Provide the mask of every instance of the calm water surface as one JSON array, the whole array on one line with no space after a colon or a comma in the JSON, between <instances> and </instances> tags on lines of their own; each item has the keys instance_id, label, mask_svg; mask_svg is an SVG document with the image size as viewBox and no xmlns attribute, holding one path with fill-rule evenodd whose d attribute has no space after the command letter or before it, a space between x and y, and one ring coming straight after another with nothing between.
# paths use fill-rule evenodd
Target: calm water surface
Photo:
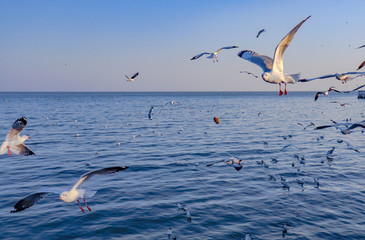
<instances>
[{"instance_id":1,"label":"calm water surface","mask_svg":"<svg viewBox=\"0 0 365 240\"><path fill-rule=\"evenodd\" d=\"M32 137L25 142L37 155L28 157L0 155L0 238L7 239L168 239L167 231L170 226L176 239L243 239L247 231L255 239L365 239L365 182L364 135L359 128L346 136L334 128L315 130L313 126L304 129L296 123L322 125L331 124L331 119L337 122L364 120L365 101L353 94L324 96L314 103L314 93L301 93L289 92L288 96L279 97L276 93L0 93L0 124L1 134L4 139L13 121L22 116L28 117L28 125L22 133ZM71 187L83 173L101 168L119 165L130 166L129 170L106 176L98 176L88 182L84 187L99 192L87 202L93 211L81 213L77 203L64 203L55 195L50 194L36 205L19 213L9 213L17 201L31 193L46 189ZM222 162L209 167L205 165L234 156L243 160L243 168L238 171ZM177 202L185 204L192 217L192 223L188 222L185 213L177 209ZM337 139L348 141L361 152L356 152L343 143L337 143ZM326 160L326 152L335 146L333 161ZM279 178L284 177L290 186L289 190L283 188ZM150 106L154 106L153 119L149 120L147 116ZM284 223L288 225L288 233L283 238L282 227ZM171 101L177 101L184 104L185 108L179 105L164 105ZM349 103L345 108L332 101ZM319 178L319 188L315 188L314 178ZM220 118L218 126L213 120L214 115ZM304 185L299 185L296 179L303 179ZM277 181L269 180L269 175L274 175ZM304 156L304 160L296 159L295 155ZM262 160L268 165L257 164Z\"/></svg>"}]
</instances>

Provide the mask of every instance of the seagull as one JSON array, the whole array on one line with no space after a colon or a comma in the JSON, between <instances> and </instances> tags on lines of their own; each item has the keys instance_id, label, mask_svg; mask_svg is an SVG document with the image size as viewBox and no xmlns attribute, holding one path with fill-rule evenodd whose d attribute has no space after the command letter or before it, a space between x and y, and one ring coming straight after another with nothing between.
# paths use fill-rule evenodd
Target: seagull
<instances>
[{"instance_id":1,"label":"seagull","mask_svg":"<svg viewBox=\"0 0 365 240\"><path fill-rule=\"evenodd\" d=\"M363 45L357 48L358 49L365 47L365 45Z\"/></svg>"},{"instance_id":2,"label":"seagull","mask_svg":"<svg viewBox=\"0 0 365 240\"><path fill-rule=\"evenodd\" d=\"M177 101L169 101L171 102L166 102L168 103L164 104L164 106L169 105L176 105L174 104L179 105L183 107L186 108L185 105Z\"/></svg>"},{"instance_id":3,"label":"seagull","mask_svg":"<svg viewBox=\"0 0 365 240\"><path fill-rule=\"evenodd\" d=\"M332 139L328 141L336 141L338 143L345 143L349 149L354 150L356 152L360 153L360 151L355 147L348 142L341 139Z\"/></svg>"},{"instance_id":4,"label":"seagull","mask_svg":"<svg viewBox=\"0 0 365 240\"><path fill-rule=\"evenodd\" d=\"M245 240L251 240L251 238L249 234L250 233L246 233L245 238Z\"/></svg>"},{"instance_id":5,"label":"seagull","mask_svg":"<svg viewBox=\"0 0 365 240\"><path fill-rule=\"evenodd\" d=\"M293 28L281 41L278 45L275 50L273 59L267 56L261 55L257 53L250 50L245 50L238 53L238 56L255 64L262 68L263 72L262 76L263 80L269 83L275 84L279 84L279 91L280 89L279 95L282 95L283 93L281 89L281 84L284 83L285 85L285 96L287 93L286 87L288 82L294 84L300 78L300 74L285 75L283 67L283 56L285 51L289 45L293 38L295 34L301 26L307 19L311 17L310 15Z\"/></svg>"},{"instance_id":6,"label":"seagull","mask_svg":"<svg viewBox=\"0 0 365 240\"><path fill-rule=\"evenodd\" d=\"M192 221L191 215L189 210L187 210L186 213L187 221L190 222Z\"/></svg>"},{"instance_id":7,"label":"seagull","mask_svg":"<svg viewBox=\"0 0 365 240\"><path fill-rule=\"evenodd\" d=\"M256 38L257 38L263 33L267 30L266 29L262 29L257 33Z\"/></svg>"},{"instance_id":8,"label":"seagull","mask_svg":"<svg viewBox=\"0 0 365 240\"><path fill-rule=\"evenodd\" d=\"M359 127L365 128L365 120L355 123L348 123L350 122L342 123L336 123L332 125L325 125L316 127L315 130L327 128L331 127L335 127L336 129L340 129L342 134L350 134L352 129ZM341 128L340 126L345 126L345 128Z\"/></svg>"},{"instance_id":9,"label":"seagull","mask_svg":"<svg viewBox=\"0 0 365 240\"><path fill-rule=\"evenodd\" d=\"M339 103L341 107L342 106L345 107L347 105L352 105L348 103L343 103L335 101L330 102L333 103Z\"/></svg>"},{"instance_id":10,"label":"seagull","mask_svg":"<svg viewBox=\"0 0 365 240\"><path fill-rule=\"evenodd\" d=\"M335 147L331 147L333 148L331 149L327 152L326 158L329 160L333 160L333 159L332 155L335 149Z\"/></svg>"},{"instance_id":11,"label":"seagull","mask_svg":"<svg viewBox=\"0 0 365 240\"><path fill-rule=\"evenodd\" d=\"M183 210L185 212L186 211L185 206L184 204L179 203L177 204L178 210L178 211Z\"/></svg>"},{"instance_id":12,"label":"seagull","mask_svg":"<svg viewBox=\"0 0 365 240\"><path fill-rule=\"evenodd\" d=\"M151 107L148 114L148 117L151 121L152 119L152 113L154 108L152 105Z\"/></svg>"},{"instance_id":13,"label":"seagull","mask_svg":"<svg viewBox=\"0 0 365 240\"><path fill-rule=\"evenodd\" d=\"M27 136L26 135L22 136L19 135L22 130L26 127L27 122L27 118L23 117L18 119L12 124L12 127L11 129L8 133L5 139L0 148L0 154L5 154L7 150L10 157L12 154L12 152L19 155L26 156L30 155L34 155L34 152L29 149L24 143L25 139L26 140L31 138Z\"/></svg>"},{"instance_id":14,"label":"seagull","mask_svg":"<svg viewBox=\"0 0 365 240\"><path fill-rule=\"evenodd\" d=\"M95 195L96 191L91 191L78 188L79 187L86 182L92 177L96 175L102 175L114 173L125 170L129 168L125 166L123 167L117 166L119 167L113 167L105 168L89 172L81 176L78 182L68 191L63 191L63 192L56 190L49 191L45 191L34 193L18 201L14 206L14 210L11 211L11 213L19 212L28 208L32 206L40 200L44 198L47 194L52 193L60 194L59 198L63 201L68 203L70 202L77 201L82 212L84 212L84 210L81 206L79 199L83 199L84 202L88 210L91 211L90 207L86 204L85 198L89 198Z\"/></svg>"},{"instance_id":15,"label":"seagull","mask_svg":"<svg viewBox=\"0 0 365 240\"><path fill-rule=\"evenodd\" d=\"M224 50L222 49L227 49L238 48L238 46L230 46L226 47L223 47L219 49L213 53L211 53L205 52L197 55L190 59L193 60L197 59L206 54L210 55L206 58L213 59L213 62L218 62L217 56L218 56L219 51Z\"/></svg>"},{"instance_id":16,"label":"seagull","mask_svg":"<svg viewBox=\"0 0 365 240\"><path fill-rule=\"evenodd\" d=\"M304 130L306 130L306 128L311 126L315 126L316 125L312 122L306 126L305 126L301 123L298 122L297 124L303 127Z\"/></svg>"},{"instance_id":17,"label":"seagull","mask_svg":"<svg viewBox=\"0 0 365 240\"><path fill-rule=\"evenodd\" d=\"M363 61L357 69L358 70L365 66L365 61Z\"/></svg>"},{"instance_id":18,"label":"seagull","mask_svg":"<svg viewBox=\"0 0 365 240\"><path fill-rule=\"evenodd\" d=\"M256 78L258 78L258 76L250 72L246 71L240 71L240 73L245 73L249 75L251 75Z\"/></svg>"},{"instance_id":19,"label":"seagull","mask_svg":"<svg viewBox=\"0 0 365 240\"><path fill-rule=\"evenodd\" d=\"M326 75L309 79L299 79L298 82L307 82L319 79L333 78L334 77L338 80L342 81L343 84L358 77L362 77L365 76L365 72L348 72L346 73L338 73ZM351 77L347 75L354 75L357 74L355 77Z\"/></svg>"},{"instance_id":20,"label":"seagull","mask_svg":"<svg viewBox=\"0 0 365 240\"><path fill-rule=\"evenodd\" d=\"M340 93L340 91L336 89L334 88L336 87L331 86L333 87L331 87L325 92L317 92L315 96L315 101L317 101L318 97L319 99L320 94L326 95L326 96L330 93L328 92L334 91Z\"/></svg>"},{"instance_id":21,"label":"seagull","mask_svg":"<svg viewBox=\"0 0 365 240\"><path fill-rule=\"evenodd\" d=\"M136 80L135 79L139 74L139 72L135 73L130 79L126 74L125 77L126 77L128 82L132 82Z\"/></svg>"},{"instance_id":22,"label":"seagull","mask_svg":"<svg viewBox=\"0 0 365 240\"><path fill-rule=\"evenodd\" d=\"M212 163L205 165L207 166L211 166L215 164L216 163L224 162L228 165L233 165L233 166L237 171L241 170L242 167L241 162L242 160L239 159L235 157L230 158L225 160L222 160Z\"/></svg>"}]
</instances>

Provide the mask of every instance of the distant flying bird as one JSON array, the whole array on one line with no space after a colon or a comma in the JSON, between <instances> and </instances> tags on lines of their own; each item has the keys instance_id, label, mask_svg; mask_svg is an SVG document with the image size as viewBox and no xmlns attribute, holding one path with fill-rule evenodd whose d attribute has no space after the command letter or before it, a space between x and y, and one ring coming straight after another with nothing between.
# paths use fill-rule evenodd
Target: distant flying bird
<instances>
[{"instance_id":1,"label":"distant flying bird","mask_svg":"<svg viewBox=\"0 0 365 240\"><path fill-rule=\"evenodd\" d=\"M164 104L164 106L169 105L176 105L174 104L179 105L183 107L186 108L185 105L177 101L169 101L171 102L166 102L168 103Z\"/></svg>"},{"instance_id":2,"label":"distant flying bird","mask_svg":"<svg viewBox=\"0 0 365 240\"><path fill-rule=\"evenodd\" d=\"M365 66L365 61L363 61L356 70L358 70Z\"/></svg>"},{"instance_id":3,"label":"distant flying bird","mask_svg":"<svg viewBox=\"0 0 365 240\"><path fill-rule=\"evenodd\" d=\"M267 30L266 29L262 29L257 33L256 38L257 38L263 33Z\"/></svg>"},{"instance_id":4,"label":"distant flying bird","mask_svg":"<svg viewBox=\"0 0 365 240\"><path fill-rule=\"evenodd\" d=\"M283 95L283 91L281 89L281 84L284 83L285 85L285 96L287 93L286 87L288 83L294 84L300 78L300 74L285 75L283 65L283 56L285 51L289 45L293 38L295 34L301 26L307 19L311 17L310 15L293 28L281 41L278 45L275 50L273 59L267 56L261 55L255 52L249 50L245 50L238 53L238 56L255 64L262 68L263 72L262 76L263 80L269 83L275 84L279 84L279 95Z\"/></svg>"},{"instance_id":5,"label":"distant flying bird","mask_svg":"<svg viewBox=\"0 0 365 240\"><path fill-rule=\"evenodd\" d=\"M135 79L139 74L139 72L135 73L130 79L127 75L125 75L127 79L128 82L132 82L136 80Z\"/></svg>"},{"instance_id":6,"label":"distant flying bird","mask_svg":"<svg viewBox=\"0 0 365 240\"><path fill-rule=\"evenodd\" d=\"M256 78L258 78L258 76L250 72L246 71L240 71L240 73L246 73L246 74L254 76Z\"/></svg>"},{"instance_id":7,"label":"distant flying bird","mask_svg":"<svg viewBox=\"0 0 365 240\"><path fill-rule=\"evenodd\" d=\"M316 125L312 122L309 123L311 124L309 124L306 126L305 126L301 123L298 122L297 124L303 127L303 128L305 131L307 127L311 126L315 126Z\"/></svg>"},{"instance_id":8,"label":"distant flying bird","mask_svg":"<svg viewBox=\"0 0 365 240\"><path fill-rule=\"evenodd\" d=\"M44 198L47 194L54 193L60 194L59 198L63 201L68 203L70 202L77 201L82 212L84 212L84 210L81 206L79 199L83 199L84 202L88 210L91 211L90 207L86 204L85 198L89 198L95 195L96 191L92 191L78 188L79 187L86 182L91 178L96 175L102 175L115 173L126 169L129 167L121 167L113 167L105 168L89 172L81 176L78 182L68 191L63 191L63 192L56 190L38 192L30 195L18 201L14 206L14 210L11 211L11 213L19 212L28 208L32 206L40 200Z\"/></svg>"},{"instance_id":9,"label":"distant flying bird","mask_svg":"<svg viewBox=\"0 0 365 240\"><path fill-rule=\"evenodd\" d=\"M335 127L336 129L340 129L342 134L350 134L352 129L359 127L365 128L365 120L355 123L345 122L347 123L335 123L332 125L324 125L316 127L315 130L327 128L331 127ZM345 127L342 127L343 126Z\"/></svg>"},{"instance_id":10,"label":"distant flying bird","mask_svg":"<svg viewBox=\"0 0 365 240\"><path fill-rule=\"evenodd\" d=\"M226 47L223 47L217 50L216 52L212 53L205 52L197 55L190 59L193 60L197 59L206 54L208 54L207 58L212 59L213 59L213 62L218 62L218 59L217 59L219 51L224 50L222 49L227 49L238 48L238 46L230 46Z\"/></svg>"},{"instance_id":11,"label":"distant flying bird","mask_svg":"<svg viewBox=\"0 0 365 240\"><path fill-rule=\"evenodd\" d=\"M365 47L365 45L363 45L357 48L358 49Z\"/></svg>"},{"instance_id":12,"label":"distant flying bird","mask_svg":"<svg viewBox=\"0 0 365 240\"><path fill-rule=\"evenodd\" d=\"M317 92L315 96L315 101L317 101L317 100L321 94L326 95L326 97L329 93L329 92L333 91L338 92L340 93L341 92L336 89L334 88L336 87L331 87L325 92Z\"/></svg>"},{"instance_id":13,"label":"distant flying bird","mask_svg":"<svg viewBox=\"0 0 365 240\"><path fill-rule=\"evenodd\" d=\"M335 77L338 80L342 81L342 83L346 83L348 81L355 79L355 78L365 76L365 72L349 72L345 73L338 73L334 74L326 75L319 77L317 77L309 79L301 79L297 82L307 82L319 79L323 79ZM354 75L357 74L355 77L351 77L347 75Z\"/></svg>"},{"instance_id":14,"label":"distant flying bird","mask_svg":"<svg viewBox=\"0 0 365 240\"><path fill-rule=\"evenodd\" d=\"M19 155L25 156L30 155L34 155L34 151L33 153L25 144L24 146L24 141L30 138L31 137L25 136L27 135L21 136L19 135L22 130L26 127L27 122L27 118L23 117L18 119L12 124L12 126L11 130L8 133L5 139L0 148L0 154L4 154L4 153L8 152L9 156L11 156L12 152Z\"/></svg>"}]
</instances>

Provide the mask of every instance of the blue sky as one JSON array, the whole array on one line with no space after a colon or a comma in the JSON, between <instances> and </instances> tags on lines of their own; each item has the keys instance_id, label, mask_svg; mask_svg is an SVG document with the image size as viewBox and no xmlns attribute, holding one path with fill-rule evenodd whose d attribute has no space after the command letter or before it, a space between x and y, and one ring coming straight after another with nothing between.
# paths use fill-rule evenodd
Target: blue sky
<instances>
[{"instance_id":1,"label":"blue sky","mask_svg":"<svg viewBox=\"0 0 365 240\"><path fill-rule=\"evenodd\" d=\"M365 49L354 49L365 44L364 19L365 1L192 1L182 1L144 1L140 0L122 1L68 1L28 1L0 0L0 27L1 31L0 46L0 73L1 91L278 91L278 86L239 72L247 70L261 76L261 69L255 65L238 57L237 52L247 49L272 57L276 46L285 35L297 24L308 16L313 15L298 31L284 56L284 72L289 73L301 72L303 77L312 77L339 72L354 71L365 58ZM324 90L333 85L345 89L360 85L365 79L360 78L345 86L333 79L321 80L287 86L289 91ZM200 52L215 51L222 46L238 45L239 49L224 50L219 53L219 63L215 63L204 57L193 61L189 59ZM132 75L137 71L141 72L134 83L126 82L124 75ZM256 34L262 27L268 30L257 39Z\"/></svg>"}]
</instances>

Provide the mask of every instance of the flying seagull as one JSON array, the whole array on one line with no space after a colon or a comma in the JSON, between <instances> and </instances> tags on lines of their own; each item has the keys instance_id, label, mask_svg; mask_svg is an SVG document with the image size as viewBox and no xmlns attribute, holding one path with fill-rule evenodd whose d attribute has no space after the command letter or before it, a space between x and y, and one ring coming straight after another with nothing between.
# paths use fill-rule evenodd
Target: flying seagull
<instances>
[{"instance_id":1,"label":"flying seagull","mask_svg":"<svg viewBox=\"0 0 365 240\"><path fill-rule=\"evenodd\" d=\"M84 202L88 210L91 211L90 207L86 204L85 198L89 198L95 195L96 191L92 191L78 188L83 184L89 180L92 177L96 175L102 175L114 173L127 169L129 167L121 167L113 167L105 168L89 172L81 176L78 182L68 191L63 191L63 192L55 190L38 192L30 195L18 201L14 206L14 210L11 211L11 213L19 212L28 208L32 206L40 200L44 198L47 194L52 193L60 194L59 198L63 201L68 203L70 202L77 201L82 212L84 212L84 210L81 206L79 199L83 199Z\"/></svg>"},{"instance_id":2,"label":"flying seagull","mask_svg":"<svg viewBox=\"0 0 365 240\"><path fill-rule=\"evenodd\" d=\"M365 66L365 61L363 61L359 66L357 69L358 70Z\"/></svg>"},{"instance_id":3,"label":"flying seagull","mask_svg":"<svg viewBox=\"0 0 365 240\"><path fill-rule=\"evenodd\" d=\"M255 64L262 68L263 72L262 76L263 80L269 83L275 84L279 84L279 95L283 95L283 91L281 89L281 84L284 83L285 85L285 96L287 93L286 87L288 83L294 84L300 77L300 73L296 74L286 75L284 74L283 61L283 56L285 51L289 45L293 38L295 34L301 26L307 19L311 17L310 15L293 28L281 41L278 45L275 50L273 59L267 56L261 55L257 53L250 50L245 50L238 53L238 56Z\"/></svg>"},{"instance_id":4,"label":"flying seagull","mask_svg":"<svg viewBox=\"0 0 365 240\"><path fill-rule=\"evenodd\" d=\"M30 155L34 155L34 151L33 153L25 144L24 146L24 141L31 138L25 135L23 136L19 136L20 132L26 127L27 122L27 118L23 117L18 119L12 124L12 126L11 130L8 133L5 139L0 148L0 154L4 154L4 153L8 152L9 156L11 156L12 152L19 155L25 156Z\"/></svg>"},{"instance_id":5,"label":"flying seagull","mask_svg":"<svg viewBox=\"0 0 365 240\"><path fill-rule=\"evenodd\" d=\"M125 77L126 77L128 82L132 82L136 80L135 79L139 74L139 72L135 73L130 79L126 74Z\"/></svg>"},{"instance_id":6,"label":"flying seagull","mask_svg":"<svg viewBox=\"0 0 365 240\"><path fill-rule=\"evenodd\" d=\"M238 46L230 46L226 47L223 47L219 49L213 53L211 53L205 52L197 55L190 59L193 60L197 59L206 54L208 54L207 58L212 59L213 59L213 62L218 62L218 59L217 59L219 51L224 50L222 49L227 49L238 48Z\"/></svg>"},{"instance_id":7,"label":"flying seagull","mask_svg":"<svg viewBox=\"0 0 365 240\"><path fill-rule=\"evenodd\" d=\"M249 75L251 75L256 78L258 78L258 76L250 72L246 71L240 71L240 73L245 73Z\"/></svg>"},{"instance_id":8,"label":"flying seagull","mask_svg":"<svg viewBox=\"0 0 365 240\"><path fill-rule=\"evenodd\" d=\"M335 77L338 80L343 82L341 83L345 83L348 81L355 79L355 78L365 76L365 72L349 72L345 73L338 73L326 75L309 79L299 79L298 83L299 82L307 82L319 79L323 79ZM357 75L353 77L351 77L347 75Z\"/></svg>"},{"instance_id":9,"label":"flying seagull","mask_svg":"<svg viewBox=\"0 0 365 240\"><path fill-rule=\"evenodd\" d=\"M262 29L257 33L256 38L257 38L263 33L267 30L266 29Z\"/></svg>"},{"instance_id":10,"label":"flying seagull","mask_svg":"<svg viewBox=\"0 0 365 240\"><path fill-rule=\"evenodd\" d=\"M323 92L317 92L315 96L315 100L316 102L319 97L319 95L320 95L322 94L327 96L329 93L329 92L333 91L341 93L339 92L341 91L339 91L332 86L333 87L330 87L327 91Z\"/></svg>"}]
</instances>

